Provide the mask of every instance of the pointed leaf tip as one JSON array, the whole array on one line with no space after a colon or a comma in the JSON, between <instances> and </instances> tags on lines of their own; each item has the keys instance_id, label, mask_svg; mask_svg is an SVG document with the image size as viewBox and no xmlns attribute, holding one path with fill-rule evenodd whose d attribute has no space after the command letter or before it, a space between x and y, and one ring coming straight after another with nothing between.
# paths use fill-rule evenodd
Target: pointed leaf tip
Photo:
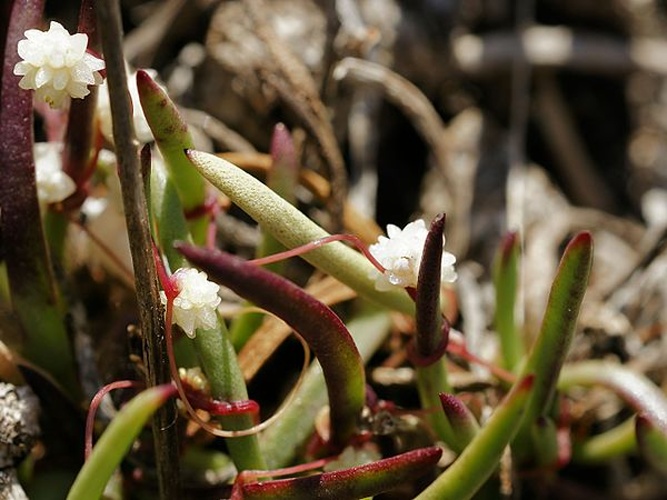
<instances>
[{"instance_id":1,"label":"pointed leaf tip","mask_svg":"<svg viewBox=\"0 0 667 500\"><path fill-rule=\"evenodd\" d=\"M289 131L285 125L279 122L274 128L270 149L273 162L284 161L290 163L295 163L295 150L292 137Z\"/></svg>"},{"instance_id":2,"label":"pointed leaf tip","mask_svg":"<svg viewBox=\"0 0 667 500\"><path fill-rule=\"evenodd\" d=\"M461 440L466 445L472 440L479 430L479 426L476 419L466 405L458 398L452 394L446 393L440 393L439 396L443 410L455 433L459 435Z\"/></svg>"},{"instance_id":3,"label":"pointed leaf tip","mask_svg":"<svg viewBox=\"0 0 667 500\"><path fill-rule=\"evenodd\" d=\"M148 98L160 97L166 106L168 98L162 89L146 70L142 69L138 69L135 76L138 94L143 102ZM142 107L146 105L142 103Z\"/></svg>"},{"instance_id":4,"label":"pointed leaf tip","mask_svg":"<svg viewBox=\"0 0 667 500\"><path fill-rule=\"evenodd\" d=\"M468 408L465 406L461 400L452 394L446 393L440 393L439 396L443 409L450 417L457 418L468 418L469 412Z\"/></svg>"},{"instance_id":5,"label":"pointed leaf tip","mask_svg":"<svg viewBox=\"0 0 667 500\"><path fill-rule=\"evenodd\" d=\"M432 232L441 234L444 233L445 224L446 220L446 213L438 213L431 222L430 229Z\"/></svg>"},{"instance_id":6,"label":"pointed leaf tip","mask_svg":"<svg viewBox=\"0 0 667 500\"><path fill-rule=\"evenodd\" d=\"M447 342L448 328L442 328L442 315L440 305L440 294L442 267L443 243L443 237L445 225L445 213L440 213L432 220L424 245L418 277L418 284L415 297L417 334L415 338L415 352L416 356L432 363L439 360L445 349Z\"/></svg>"},{"instance_id":7,"label":"pointed leaf tip","mask_svg":"<svg viewBox=\"0 0 667 500\"><path fill-rule=\"evenodd\" d=\"M136 73L136 75L137 83L142 82L140 83L145 84L153 82L153 81L148 72L143 69L138 69Z\"/></svg>"},{"instance_id":8,"label":"pointed leaf tip","mask_svg":"<svg viewBox=\"0 0 667 500\"><path fill-rule=\"evenodd\" d=\"M571 239L566 248L566 254L569 249L573 250L592 250L593 244L593 237L591 232L586 230L578 233Z\"/></svg>"},{"instance_id":9,"label":"pointed leaf tip","mask_svg":"<svg viewBox=\"0 0 667 500\"><path fill-rule=\"evenodd\" d=\"M509 232L502 238L500 246L500 251L501 265L506 265L512 256L513 252L517 249L517 245L519 241L518 232L514 231Z\"/></svg>"}]
</instances>

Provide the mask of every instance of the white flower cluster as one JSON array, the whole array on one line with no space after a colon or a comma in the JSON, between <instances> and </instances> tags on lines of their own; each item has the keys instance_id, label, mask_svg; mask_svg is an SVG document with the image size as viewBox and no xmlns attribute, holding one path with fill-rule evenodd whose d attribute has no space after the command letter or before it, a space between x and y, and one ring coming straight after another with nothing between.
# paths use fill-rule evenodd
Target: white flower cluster
<instances>
[{"instance_id":1,"label":"white flower cluster","mask_svg":"<svg viewBox=\"0 0 667 500\"><path fill-rule=\"evenodd\" d=\"M24 90L34 89L36 98L45 101L53 108L62 107L67 97L82 98L90 93L88 86L100 84L103 79L100 72L105 66L104 61L87 52L88 36L82 33L71 35L59 22L51 21L48 32L35 29L28 30L23 34L26 38L18 42L18 54L23 60L16 64L13 71L15 75L23 77L18 84Z\"/></svg>"},{"instance_id":2,"label":"white flower cluster","mask_svg":"<svg viewBox=\"0 0 667 500\"><path fill-rule=\"evenodd\" d=\"M197 328L205 330L214 329L217 325L216 310L222 299L218 296L219 285L208 280L206 273L189 268L181 268L172 275L172 279L179 293L173 302L173 315L172 322L178 325L191 338L195 338ZM162 292L161 296L163 305L167 300L166 295Z\"/></svg>"},{"instance_id":3,"label":"white flower cluster","mask_svg":"<svg viewBox=\"0 0 667 500\"><path fill-rule=\"evenodd\" d=\"M76 191L76 186L74 182L67 174L62 171L62 151L63 145L59 142L46 142L42 143L35 143L34 148L34 152L36 172L35 172L38 198L41 204L59 203L64 200Z\"/></svg>"},{"instance_id":4,"label":"white flower cluster","mask_svg":"<svg viewBox=\"0 0 667 500\"><path fill-rule=\"evenodd\" d=\"M396 226L391 224L387 226L387 233L388 237L380 236L377 242L369 247L369 251L385 269L384 273L374 272L376 290L386 291L396 287L416 287L424 244L428 234L428 230L424 221L420 219L410 223L402 230ZM457 276L454 267L456 260L455 256L449 252L443 251L442 259L441 282L454 282Z\"/></svg>"}]
</instances>

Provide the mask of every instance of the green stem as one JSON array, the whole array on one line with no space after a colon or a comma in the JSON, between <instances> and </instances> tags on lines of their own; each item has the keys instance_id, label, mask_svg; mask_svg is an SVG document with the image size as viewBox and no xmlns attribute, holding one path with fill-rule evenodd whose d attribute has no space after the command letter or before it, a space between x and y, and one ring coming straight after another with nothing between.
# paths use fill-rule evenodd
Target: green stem
<instances>
[{"instance_id":1,"label":"green stem","mask_svg":"<svg viewBox=\"0 0 667 500\"><path fill-rule=\"evenodd\" d=\"M218 329L204 331L198 329L194 342L203 369L207 376L213 398L226 401L248 400L248 392L232 345L224 322L220 320ZM266 465L259 448L259 443L257 435L228 438L225 441L235 465L239 471L251 469L262 470L266 469ZM222 427L227 430L240 430L252 427L254 423L251 414L219 416Z\"/></svg>"},{"instance_id":2,"label":"green stem","mask_svg":"<svg viewBox=\"0 0 667 500\"><path fill-rule=\"evenodd\" d=\"M417 387L421 405L427 412L427 418L439 438L443 440L451 449L457 452L461 452L467 443L463 441L459 440L445 414L442 410L439 395L441 393L451 393L452 389L448 382L446 366L446 359L442 358L434 363L424 367L416 366L417 382Z\"/></svg>"}]
</instances>

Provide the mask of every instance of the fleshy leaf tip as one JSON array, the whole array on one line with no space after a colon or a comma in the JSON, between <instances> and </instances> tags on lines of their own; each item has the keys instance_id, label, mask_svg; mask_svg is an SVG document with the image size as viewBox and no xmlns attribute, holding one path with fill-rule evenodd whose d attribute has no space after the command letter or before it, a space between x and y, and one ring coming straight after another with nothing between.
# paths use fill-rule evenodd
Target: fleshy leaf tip
<instances>
[{"instance_id":1,"label":"fleshy leaf tip","mask_svg":"<svg viewBox=\"0 0 667 500\"><path fill-rule=\"evenodd\" d=\"M510 259L512 254L515 250L519 240L518 236L518 232L514 231L510 231L502 238L500 248L500 254L502 259L503 265Z\"/></svg>"},{"instance_id":2,"label":"fleshy leaf tip","mask_svg":"<svg viewBox=\"0 0 667 500\"><path fill-rule=\"evenodd\" d=\"M571 249L588 248L592 247L593 243L593 237L591 232L587 230L578 233L572 238L568 245L567 249Z\"/></svg>"}]
</instances>

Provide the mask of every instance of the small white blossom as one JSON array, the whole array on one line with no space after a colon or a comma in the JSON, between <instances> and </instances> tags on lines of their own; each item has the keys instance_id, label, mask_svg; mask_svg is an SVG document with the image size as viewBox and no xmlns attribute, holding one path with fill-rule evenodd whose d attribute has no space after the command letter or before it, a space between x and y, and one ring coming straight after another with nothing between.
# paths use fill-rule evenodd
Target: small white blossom
<instances>
[{"instance_id":1,"label":"small white blossom","mask_svg":"<svg viewBox=\"0 0 667 500\"><path fill-rule=\"evenodd\" d=\"M172 275L172 279L179 292L173 302L173 315L172 322L178 325L190 338L194 338L196 334L196 329L200 328L205 330L214 329L217 325L216 309L222 299L218 296L219 285L208 280L206 273L189 268L181 268ZM166 295L162 292L162 303L166 304Z\"/></svg>"},{"instance_id":2,"label":"small white blossom","mask_svg":"<svg viewBox=\"0 0 667 500\"><path fill-rule=\"evenodd\" d=\"M60 108L65 102L67 97L82 98L90 93L88 86L100 84L103 79L99 71L105 68L104 61L87 52L88 36L82 33L71 34L58 22L52 21L48 31L33 29L28 30L24 33L25 39L19 41L17 46L18 54L23 60L16 64L13 71L15 75L23 77L18 84L24 90L34 89L36 98L45 101L53 108Z\"/></svg>"},{"instance_id":3,"label":"small white blossom","mask_svg":"<svg viewBox=\"0 0 667 500\"><path fill-rule=\"evenodd\" d=\"M44 143L35 143L34 148L37 192L39 201L44 204L57 203L62 201L75 192L76 188L75 182L65 173L62 170L62 161L61 157L63 145L57 142L46 142Z\"/></svg>"},{"instance_id":4,"label":"small white blossom","mask_svg":"<svg viewBox=\"0 0 667 500\"><path fill-rule=\"evenodd\" d=\"M136 136L140 143L148 143L153 141L153 135L143 112L139 96L136 79L136 71L132 71L128 68L127 84L131 100L132 108L132 118ZM100 87L98 98L97 112L102 133L109 142L113 142L112 119L110 101L106 80ZM156 71L152 69L147 69L146 71L151 77L155 79L157 75Z\"/></svg>"},{"instance_id":5,"label":"small white blossom","mask_svg":"<svg viewBox=\"0 0 667 500\"><path fill-rule=\"evenodd\" d=\"M376 279L375 288L380 291L386 291L396 287L416 287L424 244L428 234L428 230L424 221L420 219L410 223L402 230L396 226L389 224L387 228L388 237L380 236L377 242L369 247L369 251L385 269L385 273L374 272L372 277ZM456 260L455 256L449 252L443 251L442 259L441 282L454 282L457 276L454 267Z\"/></svg>"}]
</instances>

